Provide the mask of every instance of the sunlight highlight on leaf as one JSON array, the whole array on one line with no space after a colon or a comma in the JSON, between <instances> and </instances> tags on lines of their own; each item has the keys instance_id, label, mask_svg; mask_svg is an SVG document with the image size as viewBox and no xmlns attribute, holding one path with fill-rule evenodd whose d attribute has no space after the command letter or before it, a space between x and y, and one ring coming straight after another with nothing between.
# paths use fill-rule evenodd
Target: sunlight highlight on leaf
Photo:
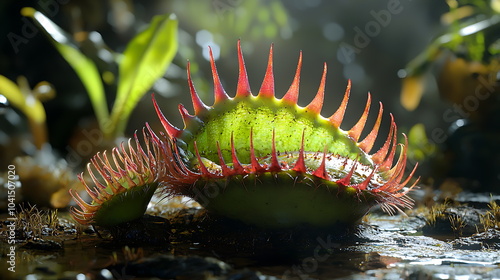
<instances>
[{"instance_id":1,"label":"sunlight highlight on leaf","mask_svg":"<svg viewBox=\"0 0 500 280\"><path fill-rule=\"evenodd\" d=\"M163 75L176 54L178 45L177 38L177 29L178 23L174 15L164 15L160 16L156 16L146 30L140 33L129 43L119 64L119 80L117 98L114 105L111 118L113 126L117 132L123 132L128 119L135 105L153 84L159 78Z\"/></svg>"},{"instance_id":2,"label":"sunlight highlight on leaf","mask_svg":"<svg viewBox=\"0 0 500 280\"><path fill-rule=\"evenodd\" d=\"M44 123L46 119L45 111L41 102L37 99L31 94L26 95L22 93L22 91L20 87L12 81L1 75L0 76L0 94L5 96L10 103L21 111L31 120L35 121L39 123ZM27 83L26 78L20 76L19 81Z\"/></svg>"},{"instance_id":3,"label":"sunlight highlight on leaf","mask_svg":"<svg viewBox=\"0 0 500 280\"><path fill-rule=\"evenodd\" d=\"M104 90L98 69L94 63L79 50L70 35L69 35L47 17L43 14L30 7L26 7L21 10L21 15L32 18L37 25L50 40L59 52L68 63L72 67L79 77L88 93L100 126L103 131L108 127L105 124L109 117L109 113L107 107L105 97Z\"/></svg>"},{"instance_id":4,"label":"sunlight highlight on leaf","mask_svg":"<svg viewBox=\"0 0 500 280\"><path fill-rule=\"evenodd\" d=\"M47 140L47 131L45 122L46 120L46 112L40 100L35 95L29 86L27 79L23 76L18 77L17 84L0 74L0 95L5 96L10 104L22 112L28 120L33 137L35 146L40 150ZM45 83L47 85L51 84Z\"/></svg>"}]
</instances>

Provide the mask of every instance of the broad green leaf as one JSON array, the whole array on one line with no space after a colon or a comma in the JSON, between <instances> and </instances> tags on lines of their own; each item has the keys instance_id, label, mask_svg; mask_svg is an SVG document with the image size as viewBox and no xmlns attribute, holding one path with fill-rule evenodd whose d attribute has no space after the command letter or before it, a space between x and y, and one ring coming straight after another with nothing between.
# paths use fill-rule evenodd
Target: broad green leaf
<instances>
[{"instance_id":1,"label":"broad green leaf","mask_svg":"<svg viewBox=\"0 0 500 280\"><path fill-rule=\"evenodd\" d=\"M33 95L29 93L23 94L23 93L18 85L12 81L1 75L0 76L0 94L5 96L11 105L17 108L25 114L28 119L37 123L44 123L46 119L46 116L44 108L40 101L33 96Z\"/></svg>"},{"instance_id":2,"label":"broad green leaf","mask_svg":"<svg viewBox=\"0 0 500 280\"><path fill-rule=\"evenodd\" d=\"M99 72L95 64L89 58L82 54L69 35L43 14L30 7L26 7L21 10L21 15L32 18L34 21L49 38L56 48L77 74L82 82L88 93L101 129L105 128L104 124L106 123L109 118L109 114L105 97L103 85L100 76Z\"/></svg>"},{"instance_id":3,"label":"broad green leaf","mask_svg":"<svg viewBox=\"0 0 500 280\"><path fill-rule=\"evenodd\" d=\"M124 52L124 55L119 65L119 79L117 97L113 106L111 119L115 132L115 136L119 136L124 130L129 117L132 111L141 98L151 87L155 81L163 75L173 59L177 51L177 21L174 15L155 16L147 29L137 35L127 46Z\"/></svg>"}]
</instances>

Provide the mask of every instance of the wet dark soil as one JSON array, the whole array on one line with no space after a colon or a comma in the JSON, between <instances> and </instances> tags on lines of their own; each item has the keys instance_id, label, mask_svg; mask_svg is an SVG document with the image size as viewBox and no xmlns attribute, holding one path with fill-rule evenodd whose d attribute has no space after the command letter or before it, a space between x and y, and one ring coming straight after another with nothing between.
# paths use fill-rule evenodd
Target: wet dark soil
<instances>
[{"instance_id":1,"label":"wet dark soil","mask_svg":"<svg viewBox=\"0 0 500 280\"><path fill-rule=\"evenodd\" d=\"M163 209L153 205L143 219L111 229L80 227L73 224L67 213L60 212L57 226L51 230L41 230L38 236L16 229L15 256L15 273L8 270L11 265L5 261L0 262L1 279L277 279L500 279L500 228L481 229L481 219L488 210L488 201L500 199L488 194L466 194L450 203L434 208L435 219L429 223L430 207L420 207L404 215L390 216L376 210L367 216L358 227L345 230L298 228L291 230L263 230L208 215L203 209L186 203L181 210ZM8 254L12 251L6 237L8 220L4 217L0 230L1 234L0 252L3 260L8 260Z\"/></svg>"}]
</instances>

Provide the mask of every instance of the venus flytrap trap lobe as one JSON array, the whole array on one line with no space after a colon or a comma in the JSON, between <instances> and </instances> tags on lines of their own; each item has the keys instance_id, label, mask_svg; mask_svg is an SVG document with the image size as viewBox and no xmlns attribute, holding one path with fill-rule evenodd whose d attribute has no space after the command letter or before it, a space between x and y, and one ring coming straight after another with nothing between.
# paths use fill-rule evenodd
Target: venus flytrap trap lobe
<instances>
[{"instance_id":1,"label":"venus flytrap trap lobe","mask_svg":"<svg viewBox=\"0 0 500 280\"><path fill-rule=\"evenodd\" d=\"M188 82L195 115L190 114L183 105L179 105L179 110L184 122L184 129L178 129L165 118L153 97L154 107L167 134L159 137L149 129L145 137L148 152L144 153L137 139L137 153L114 150L113 157L120 158L129 171L136 161L149 168L146 184L136 181L143 173L114 171L106 157L102 160L98 154L92 162L106 182L107 187L92 176L98 187L93 190L86 185L87 191L94 200L90 205L73 192L75 198L82 209L73 209L73 215L79 222L100 225L105 225L104 221L123 222L133 217L124 217L114 208L128 208L121 197L131 191L152 184L159 184L166 195L186 195L197 200L199 192L209 187L219 190L217 195L211 196L203 206L209 211L250 224L270 228L284 228L305 225L318 227L343 226L355 224L374 206L380 204L385 211L392 214L401 208L412 208L412 200L406 195L416 183L407 188L416 166L408 177L404 178L406 164L407 144L397 144L397 129L392 116L390 131L384 144L378 151L370 154L379 130L383 111L381 103L374 126L363 140L359 140L367 119L371 103L371 95L359 120L348 132L340 129L348 101L351 85L349 81L341 106L328 119L321 116L326 79L326 63L316 97L305 107L297 105L302 57L300 53L296 74L289 89L281 99L275 97L272 52L271 47L267 69L262 85L257 96L251 93L241 49L238 41L239 78L235 97L229 97L222 85L210 50L210 61L213 75L215 103L210 107L202 102L193 85L188 64ZM140 205L146 205L150 198L149 194L143 197L130 196L137 200L144 200ZM398 145L400 149L398 160L393 165ZM143 212L138 211L132 216L139 217Z\"/></svg>"},{"instance_id":2,"label":"venus flytrap trap lobe","mask_svg":"<svg viewBox=\"0 0 500 280\"><path fill-rule=\"evenodd\" d=\"M136 134L135 139L136 148L132 148L132 139L128 143L128 151L122 143L120 149L114 148L111 153L112 159L112 164L105 151L102 155L98 153L87 166L88 172L96 187L90 187L83 178L83 172L79 177L88 194L94 200L90 204L84 201L74 189L70 193L80 208L72 208L71 213L74 219L82 224L94 224L104 226L112 226L138 218L143 215L150 200L160 183L160 179L166 171L164 147L153 134L148 125L148 132L143 129L146 150L143 149ZM104 184L94 174L91 167L94 167L103 180Z\"/></svg>"}]
</instances>

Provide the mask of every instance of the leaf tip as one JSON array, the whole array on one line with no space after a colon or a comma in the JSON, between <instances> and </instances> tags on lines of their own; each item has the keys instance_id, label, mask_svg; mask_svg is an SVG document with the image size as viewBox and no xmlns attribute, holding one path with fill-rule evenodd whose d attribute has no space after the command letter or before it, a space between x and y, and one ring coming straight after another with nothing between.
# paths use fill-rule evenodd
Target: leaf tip
<instances>
[{"instance_id":1,"label":"leaf tip","mask_svg":"<svg viewBox=\"0 0 500 280\"><path fill-rule=\"evenodd\" d=\"M23 7L20 12L21 15L27 17L34 17L34 15L36 12L36 10L34 8L30 7Z\"/></svg>"}]
</instances>

